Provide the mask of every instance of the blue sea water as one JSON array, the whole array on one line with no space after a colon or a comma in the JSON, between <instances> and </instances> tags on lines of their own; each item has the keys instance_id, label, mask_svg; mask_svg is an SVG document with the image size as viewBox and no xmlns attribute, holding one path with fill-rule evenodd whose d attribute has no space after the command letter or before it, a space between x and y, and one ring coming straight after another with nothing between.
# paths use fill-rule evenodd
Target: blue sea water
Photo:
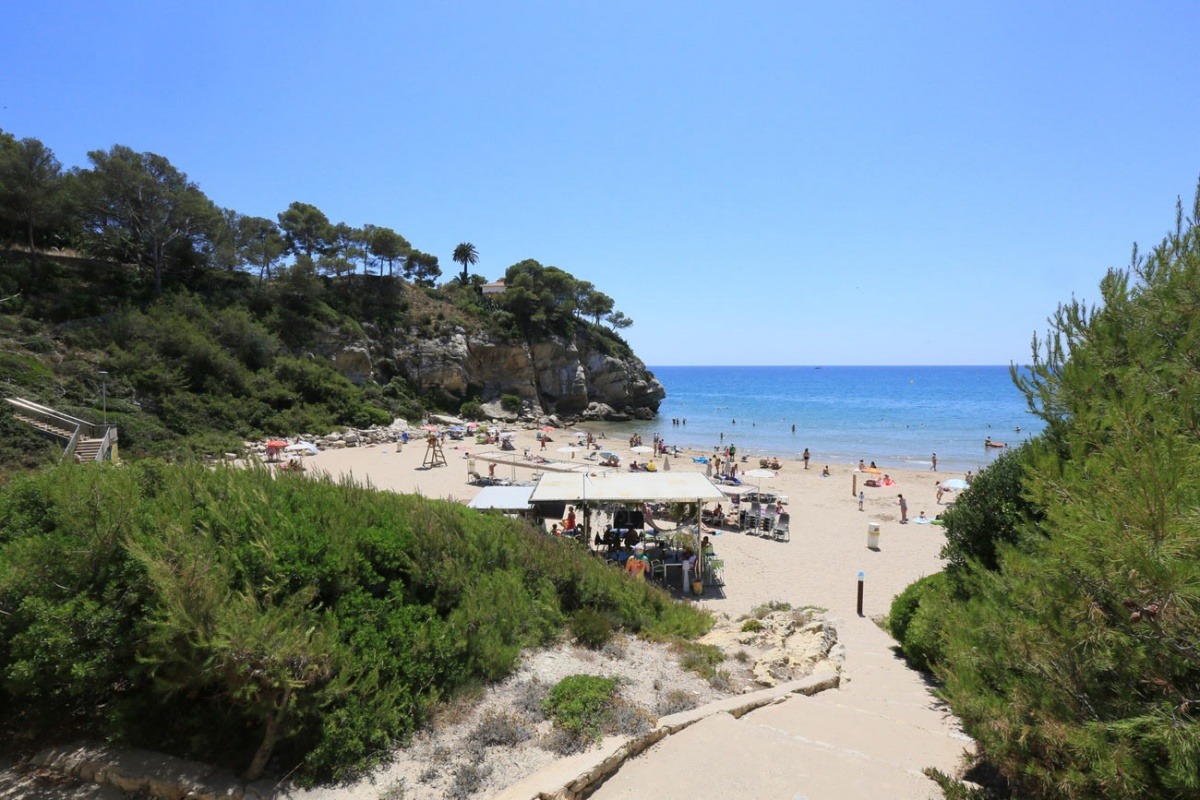
<instances>
[{"instance_id":1,"label":"blue sea water","mask_svg":"<svg viewBox=\"0 0 1200 800\"><path fill-rule=\"evenodd\" d=\"M937 452L940 470L976 470L995 459L1001 451L984 447L985 437L1015 445L1042 429L1041 421L1030 414L1024 398L1012 382L1008 366L866 366L678 367L650 367L668 391L656 420L604 425L610 436L626 436L636 431L648 442L654 432L661 434L669 445L711 449L714 445L734 443L742 453L796 457L807 447L817 468L826 463L857 463L860 458L893 467L929 468L931 454ZM686 419L686 424L672 425L672 418Z\"/></svg>"}]
</instances>

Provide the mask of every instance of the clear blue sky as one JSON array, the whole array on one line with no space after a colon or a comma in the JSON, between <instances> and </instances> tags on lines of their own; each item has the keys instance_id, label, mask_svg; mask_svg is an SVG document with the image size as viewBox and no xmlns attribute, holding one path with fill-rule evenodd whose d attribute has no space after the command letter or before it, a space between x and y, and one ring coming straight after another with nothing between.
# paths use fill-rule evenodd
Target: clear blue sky
<instances>
[{"instance_id":1,"label":"clear blue sky","mask_svg":"<svg viewBox=\"0 0 1200 800\"><path fill-rule=\"evenodd\" d=\"M452 248L470 240L481 254L476 270L493 279L518 260L533 258L593 282L636 322L626 336L648 364L990 364L1028 360L1030 336L1063 299L1094 299L1104 270L1126 265L1134 240L1148 248L1172 225L1177 194L1189 208L1200 171L1200 3L1190 0L1143 3L942 2L910 3L707 2L201 3L15 1L6 4L0 35L0 129L44 140L67 166L86 165L86 151L121 144L166 155L221 206L271 218L296 200L314 203L335 221L391 226L453 271Z\"/></svg>"}]
</instances>

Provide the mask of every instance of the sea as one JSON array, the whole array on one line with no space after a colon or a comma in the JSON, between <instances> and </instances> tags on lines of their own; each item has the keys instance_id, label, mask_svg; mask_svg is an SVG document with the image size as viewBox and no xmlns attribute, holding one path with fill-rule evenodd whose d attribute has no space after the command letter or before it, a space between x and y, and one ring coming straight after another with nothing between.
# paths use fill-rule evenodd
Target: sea
<instances>
[{"instance_id":1,"label":"sea","mask_svg":"<svg viewBox=\"0 0 1200 800\"><path fill-rule=\"evenodd\" d=\"M636 432L648 443L656 432L670 445L707 450L733 443L742 454L798 458L805 447L810 450L812 466L876 461L880 467L930 468L932 454L936 452L940 471L977 471L996 459L1003 450L984 447L987 438L1013 446L1042 431L1041 421L1032 415L1007 366L661 366L649 368L667 389L656 420L598 425L609 437L626 438Z\"/></svg>"}]
</instances>

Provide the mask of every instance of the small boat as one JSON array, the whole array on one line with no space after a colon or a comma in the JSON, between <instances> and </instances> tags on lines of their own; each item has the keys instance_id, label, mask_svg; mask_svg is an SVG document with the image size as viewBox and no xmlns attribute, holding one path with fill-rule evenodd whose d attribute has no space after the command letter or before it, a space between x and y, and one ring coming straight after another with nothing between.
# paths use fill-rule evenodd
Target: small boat
<instances>
[{"instance_id":1,"label":"small boat","mask_svg":"<svg viewBox=\"0 0 1200 800\"><path fill-rule=\"evenodd\" d=\"M1003 448L1008 447L1006 443L994 441L989 438L984 440L984 446L990 448Z\"/></svg>"}]
</instances>

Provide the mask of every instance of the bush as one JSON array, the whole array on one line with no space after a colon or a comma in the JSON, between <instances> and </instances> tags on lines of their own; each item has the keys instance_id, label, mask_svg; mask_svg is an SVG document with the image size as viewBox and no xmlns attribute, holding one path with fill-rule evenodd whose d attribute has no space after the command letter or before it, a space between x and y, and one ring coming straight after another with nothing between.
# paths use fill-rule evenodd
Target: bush
<instances>
[{"instance_id":1,"label":"bush","mask_svg":"<svg viewBox=\"0 0 1200 800\"><path fill-rule=\"evenodd\" d=\"M652 730L656 721L647 709L622 699L618 698L614 704L608 716L608 725L605 731L615 735L628 736L639 736Z\"/></svg>"},{"instance_id":2,"label":"bush","mask_svg":"<svg viewBox=\"0 0 1200 800\"><path fill-rule=\"evenodd\" d=\"M941 627L939 615L948 603L948 582L945 573L936 573L917 580L894 598L886 623L888 630L897 641L914 668L928 672L941 658L942 648L940 637Z\"/></svg>"},{"instance_id":3,"label":"bush","mask_svg":"<svg viewBox=\"0 0 1200 800\"><path fill-rule=\"evenodd\" d=\"M533 734L533 727L526 717L506 711L492 709L484 713L469 737L485 746L512 746L528 740Z\"/></svg>"},{"instance_id":4,"label":"bush","mask_svg":"<svg viewBox=\"0 0 1200 800\"><path fill-rule=\"evenodd\" d=\"M278 480L270 472L134 461L117 470L65 466L11 477L0 492L0 656L5 677L0 692L9 732L32 743L70 731L244 769L261 747L273 763L302 766L296 774L304 781L346 777L372 764L421 725L438 699L511 672L523 648L555 638L569 614L619 623L655 636L706 631L712 619L650 586L630 581L578 550L561 546L503 517L479 515L453 503L373 491L326 478ZM569 682L540 702L541 686L530 686L521 704L554 709L558 722L586 738L599 729L598 711L588 700L611 697L614 683L571 691ZM523 736L516 720L491 719L476 740L502 742ZM270 721L283 708L283 720L272 740Z\"/></svg>"},{"instance_id":5,"label":"bush","mask_svg":"<svg viewBox=\"0 0 1200 800\"><path fill-rule=\"evenodd\" d=\"M778 611L788 611L792 609L791 604L784 601L772 601L755 607L751 611L751 615L755 618L760 620L772 613Z\"/></svg>"},{"instance_id":6,"label":"bush","mask_svg":"<svg viewBox=\"0 0 1200 800\"><path fill-rule=\"evenodd\" d=\"M483 413L481 404L475 400L470 400L463 403L460 407L459 412L459 416L464 419L471 420L478 420L482 419Z\"/></svg>"},{"instance_id":7,"label":"bush","mask_svg":"<svg viewBox=\"0 0 1200 800\"><path fill-rule=\"evenodd\" d=\"M517 395L505 394L501 396L500 402L502 409L509 412L519 412L522 407L522 401Z\"/></svg>"},{"instance_id":8,"label":"bush","mask_svg":"<svg viewBox=\"0 0 1200 800\"><path fill-rule=\"evenodd\" d=\"M616 679L588 675L572 675L564 678L551 689L544 703L544 709L547 715L557 727L568 733L594 741L599 738L617 688Z\"/></svg>"},{"instance_id":9,"label":"bush","mask_svg":"<svg viewBox=\"0 0 1200 800\"><path fill-rule=\"evenodd\" d=\"M572 618L570 624L571 631L577 642L593 650L598 650L604 647L611 639L613 635L612 625L604 615L591 608L583 608L576 612Z\"/></svg>"},{"instance_id":10,"label":"bush","mask_svg":"<svg viewBox=\"0 0 1200 800\"><path fill-rule=\"evenodd\" d=\"M695 708L698 704L694 695L681 690L672 690L659 700L658 707L659 716L666 716Z\"/></svg>"},{"instance_id":11,"label":"bush","mask_svg":"<svg viewBox=\"0 0 1200 800\"><path fill-rule=\"evenodd\" d=\"M679 646L682 650L680 664L684 669L694 672L706 680L710 680L716 675L716 666L724 661L725 656L721 649L713 645L708 645L689 642L682 642Z\"/></svg>"},{"instance_id":12,"label":"bush","mask_svg":"<svg viewBox=\"0 0 1200 800\"><path fill-rule=\"evenodd\" d=\"M765 627L759 619L753 619L746 620L741 627L741 632L759 632L765 629Z\"/></svg>"}]
</instances>

